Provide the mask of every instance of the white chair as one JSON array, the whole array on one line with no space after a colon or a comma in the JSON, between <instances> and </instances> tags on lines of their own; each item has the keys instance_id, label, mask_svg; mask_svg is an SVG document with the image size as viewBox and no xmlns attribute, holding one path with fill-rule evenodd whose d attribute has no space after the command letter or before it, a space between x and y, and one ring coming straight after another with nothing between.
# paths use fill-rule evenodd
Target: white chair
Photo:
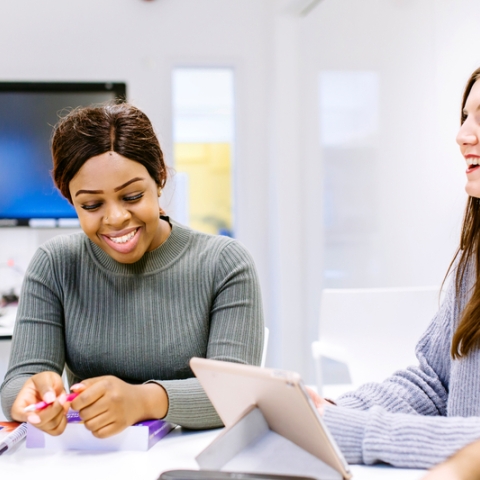
<instances>
[{"instance_id":1,"label":"white chair","mask_svg":"<svg viewBox=\"0 0 480 480\"><path fill-rule=\"evenodd\" d=\"M269 334L269 330L266 326L265 328L264 335L264 343L261 361L261 367L265 367L267 353L268 345Z\"/></svg>"},{"instance_id":2,"label":"white chair","mask_svg":"<svg viewBox=\"0 0 480 480\"><path fill-rule=\"evenodd\" d=\"M312 343L312 351L316 367L317 383L318 392L328 396L330 392L343 393L345 387L335 388L325 391L324 387L328 380L325 370L325 357L347 365L350 378L349 390L367 382L381 382L395 371L417 363L415 355L415 345L438 309L440 301L440 287L413 287L408 288L340 289L326 289L322 291L320 309L319 332L319 340ZM348 383L348 379L339 383Z\"/></svg>"}]
</instances>

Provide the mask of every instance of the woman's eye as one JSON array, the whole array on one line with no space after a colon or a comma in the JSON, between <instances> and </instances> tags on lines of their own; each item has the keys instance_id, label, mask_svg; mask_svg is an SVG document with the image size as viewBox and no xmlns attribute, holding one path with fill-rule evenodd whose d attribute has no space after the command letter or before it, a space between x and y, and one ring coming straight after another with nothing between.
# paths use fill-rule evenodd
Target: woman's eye
<instances>
[{"instance_id":1,"label":"woman's eye","mask_svg":"<svg viewBox=\"0 0 480 480\"><path fill-rule=\"evenodd\" d=\"M138 200L143 197L143 193L138 194L133 196L128 196L124 197L124 200L130 202L132 202Z\"/></svg>"},{"instance_id":2,"label":"woman's eye","mask_svg":"<svg viewBox=\"0 0 480 480\"><path fill-rule=\"evenodd\" d=\"M102 205L100 204L95 204L91 205L82 205L81 208L88 211L97 209L98 208Z\"/></svg>"}]
</instances>

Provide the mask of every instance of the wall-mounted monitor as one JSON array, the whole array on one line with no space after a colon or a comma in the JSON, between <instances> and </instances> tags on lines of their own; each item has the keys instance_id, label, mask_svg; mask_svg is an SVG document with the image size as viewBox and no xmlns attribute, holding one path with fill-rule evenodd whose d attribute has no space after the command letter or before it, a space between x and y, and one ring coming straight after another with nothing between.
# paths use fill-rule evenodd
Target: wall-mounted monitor
<instances>
[{"instance_id":1,"label":"wall-mounted monitor","mask_svg":"<svg viewBox=\"0 0 480 480\"><path fill-rule=\"evenodd\" d=\"M126 83L88 83L0 82L0 226L74 226L77 218L74 208L61 195L54 185L51 175L52 165L50 146L52 128L62 114L75 107L96 104L111 100L125 101L126 97Z\"/></svg>"}]
</instances>

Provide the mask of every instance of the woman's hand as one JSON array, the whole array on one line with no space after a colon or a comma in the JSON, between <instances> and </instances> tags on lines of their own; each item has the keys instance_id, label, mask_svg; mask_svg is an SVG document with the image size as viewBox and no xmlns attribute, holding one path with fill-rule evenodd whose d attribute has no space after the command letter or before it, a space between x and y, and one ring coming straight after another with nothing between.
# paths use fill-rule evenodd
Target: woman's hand
<instances>
[{"instance_id":1,"label":"woman's hand","mask_svg":"<svg viewBox=\"0 0 480 480\"><path fill-rule=\"evenodd\" d=\"M432 469L422 480L476 480L480 479L480 440L477 441L468 445L456 453L451 457L441 464Z\"/></svg>"},{"instance_id":2,"label":"woman's hand","mask_svg":"<svg viewBox=\"0 0 480 480\"><path fill-rule=\"evenodd\" d=\"M432 470L424 477L422 477L422 480L468 480L468 477L460 476L459 472L457 472L455 466L448 463L436 467ZM473 480L479 477L471 477L470 480Z\"/></svg>"},{"instance_id":3,"label":"woman's hand","mask_svg":"<svg viewBox=\"0 0 480 480\"><path fill-rule=\"evenodd\" d=\"M134 385L129 384L113 376L103 376L86 380L79 384L72 386L71 390L81 393L71 404L72 408L79 411L80 416L86 427L96 438L105 438L121 432L129 426L143 420L158 418L163 418L168 410L168 397L165 391L160 385L153 383Z\"/></svg>"},{"instance_id":4,"label":"woman's hand","mask_svg":"<svg viewBox=\"0 0 480 480\"><path fill-rule=\"evenodd\" d=\"M66 417L66 413L68 406L65 402L65 392L61 376L54 372L48 371L34 375L27 380L17 396L11 411L11 415L14 420L21 422L30 422L38 428L51 435L58 435L63 432L67 424ZM33 412L24 412L25 408L30 405L35 404L42 401L52 404L42 410Z\"/></svg>"},{"instance_id":5,"label":"woman's hand","mask_svg":"<svg viewBox=\"0 0 480 480\"><path fill-rule=\"evenodd\" d=\"M330 401L329 401L322 397L312 389L308 387L305 387L310 397L314 403L320 415L323 415L324 411L324 407L325 405L334 404Z\"/></svg>"}]
</instances>

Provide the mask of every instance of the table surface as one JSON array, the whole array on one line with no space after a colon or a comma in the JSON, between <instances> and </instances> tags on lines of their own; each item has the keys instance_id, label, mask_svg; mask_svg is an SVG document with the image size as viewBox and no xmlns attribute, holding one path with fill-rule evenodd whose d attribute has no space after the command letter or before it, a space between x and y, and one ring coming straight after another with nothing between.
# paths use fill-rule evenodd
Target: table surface
<instances>
[{"instance_id":1,"label":"table surface","mask_svg":"<svg viewBox=\"0 0 480 480\"><path fill-rule=\"evenodd\" d=\"M0 457L0 466L1 478L20 480L26 479L45 480L93 480L101 478L116 479L136 478L140 480L156 480L161 472L172 469L198 469L195 458L218 434L221 430L191 432L177 428L156 444L147 452L99 452L67 451L51 451L40 449L26 449L25 441ZM423 470L399 469L383 466L367 466L353 465L351 468L354 480L420 480L425 473Z\"/></svg>"},{"instance_id":2,"label":"table surface","mask_svg":"<svg viewBox=\"0 0 480 480\"><path fill-rule=\"evenodd\" d=\"M144 480L156 480L163 471L174 469L198 469L195 458L218 434L222 430L198 431L187 431L177 428L156 444L147 452L109 452L75 451L51 451L40 449L27 449L24 442L0 456L0 466L1 478L47 480L94 480L98 478L136 478ZM353 480L420 480L425 474L424 470L400 469L384 466L371 466L351 465ZM0 322L0 340L10 340L13 332L13 322Z\"/></svg>"}]
</instances>

